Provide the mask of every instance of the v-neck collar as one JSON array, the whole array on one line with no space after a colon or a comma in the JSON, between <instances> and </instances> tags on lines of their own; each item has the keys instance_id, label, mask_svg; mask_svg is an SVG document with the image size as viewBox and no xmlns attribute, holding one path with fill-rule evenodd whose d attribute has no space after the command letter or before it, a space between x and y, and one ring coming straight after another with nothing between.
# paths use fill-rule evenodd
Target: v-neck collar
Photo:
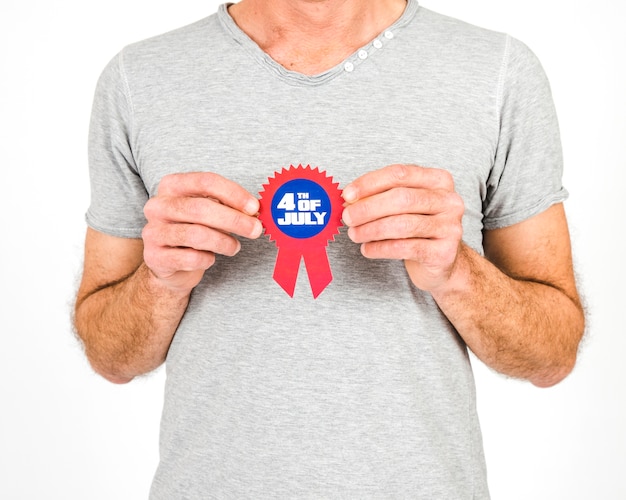
<instances>
[{"instance_id":1,"label":"v-neck collar","mask_svg":"<svg viewBox=\"0 0 626 500\"><path fill-rule=\"evenodd\" d=\"M407 0L407 5L401 17L390 26L381 32L368 43L357 50L342 62L326 71L316 75L308 75L287 69L276 61L259 47L235 22L228 11L229 4L221 4L217 13L222 25L229 35L255 60L272 72L279 78L293 85L315 86L323 84L345 73L353 73L358 71L358 67L366 62L371 57L378 57L384 50L385 46L392 43L403 27L407 25L414 17L419 9L418 0Z\"/></svg>"}]
</instances>

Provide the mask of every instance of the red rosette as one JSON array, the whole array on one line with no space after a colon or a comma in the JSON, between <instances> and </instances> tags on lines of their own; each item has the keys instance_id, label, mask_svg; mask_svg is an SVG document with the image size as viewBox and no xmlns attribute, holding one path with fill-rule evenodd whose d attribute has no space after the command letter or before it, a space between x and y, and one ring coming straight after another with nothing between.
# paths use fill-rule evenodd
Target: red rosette
<instances>
[{"instance_id":1,"label":"red rosette","mask_svg":"<svg viewBox=\"0 0 626 500\"><path fill-rule=\"evenodd\" d=\"M339 232L343 202L338 184L317 168L290 165L289 169L283 168L281 172L275 172L274 177L270 177L260 193L260 204L259 217L270 240L275 242L278 250L273 277L289 296L293 297L301 259L304 260L313 295L316 299L332 280L332 275L326 249L328 244Z\"/></svg>"}]
</instances>

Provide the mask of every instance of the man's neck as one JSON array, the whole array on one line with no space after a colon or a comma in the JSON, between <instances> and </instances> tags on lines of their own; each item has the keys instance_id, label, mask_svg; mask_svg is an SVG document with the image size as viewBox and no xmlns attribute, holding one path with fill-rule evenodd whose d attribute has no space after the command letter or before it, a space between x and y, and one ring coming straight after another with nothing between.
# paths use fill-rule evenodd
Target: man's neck
<instances>
[{"instance_id":1,"label":"man's neck","mask_svg":"<svg viewBox=\"0 0 626 500\"><path fill-rule=\"evenodd\" d=\"M318 74L331 68L342 61L357 49L370 41L379 33L398 19L406 7L406 0L242 0L228 9L237 25L268 54L287 69L310 75Z\"/></svg>"}]
</instances>

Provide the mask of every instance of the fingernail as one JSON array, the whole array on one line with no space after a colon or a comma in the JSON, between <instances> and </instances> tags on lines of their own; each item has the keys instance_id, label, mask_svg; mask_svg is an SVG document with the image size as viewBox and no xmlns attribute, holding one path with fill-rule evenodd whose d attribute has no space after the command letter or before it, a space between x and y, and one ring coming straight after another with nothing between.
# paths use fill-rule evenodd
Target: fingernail
<instances>
[{"instance_id":1,"label":"fingernail","mask_svg":"<svg viewBox=\"0 0 626 500\"><path fill-rule=\"evenodd\" d=\"M263 230L263 226L260 220L257 219L256 221L250 237L251 239L255 239L259 237L262 234Z\"/></svg>"},{"instance_id":2,"label":"fingernail","mask_svg":"<svg viewBox=\"0 0 626 500\"><path fill-rule=\"evenodd\" d=\"M342 219L345 225L349 227L350 226L352 221L347 209L344 209L342 216Z\"/></svg>"},{"instance_id":3,"label":"fingernail","mask_svg":"<svg viewBox=\"0 0 626 500\"><path fill-rule=\"evenodd\" d=\"M259 201L255 199L250 199L246 204L244 208L245 213L249 215L254 215L258 213L259 209Z\"/></svg>"},{"instance_id":4,"label":"fingernail","mask_svg":"<svg viewBox=\"0 0 626 500\"><path fill-rule=\"evenodd\" d=\"M354 202L356 199L356 189L350 186L349 186L342 190L342 196L345 201L349 203Z\"/></svg>"}]
</instances>

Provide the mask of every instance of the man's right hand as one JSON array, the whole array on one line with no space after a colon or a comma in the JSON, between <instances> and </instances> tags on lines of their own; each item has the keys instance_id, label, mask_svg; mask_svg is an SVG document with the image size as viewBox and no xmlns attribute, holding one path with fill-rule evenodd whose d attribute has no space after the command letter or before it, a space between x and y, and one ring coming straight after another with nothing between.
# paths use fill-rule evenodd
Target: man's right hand
<instances>
[{"instance_id":1,"label":"man's right hand","mask_svg":"<svg viewBox=\"0 0 626 500\"><path fill-rule=\"evenodd\" d=\"M256 216L259 209L259 201L239 185L217 174L206 172L174 174L165 176L159 184L157 194L146 203L144 211L147 222L142 234L144 246L144 261L155 277L173 291L189 292L199 283L205 271L214 264L216 254L235 256L240 249L240 243L234 235L254 239L262 234L262 225Z\"/></svg>"}]
</instances>

